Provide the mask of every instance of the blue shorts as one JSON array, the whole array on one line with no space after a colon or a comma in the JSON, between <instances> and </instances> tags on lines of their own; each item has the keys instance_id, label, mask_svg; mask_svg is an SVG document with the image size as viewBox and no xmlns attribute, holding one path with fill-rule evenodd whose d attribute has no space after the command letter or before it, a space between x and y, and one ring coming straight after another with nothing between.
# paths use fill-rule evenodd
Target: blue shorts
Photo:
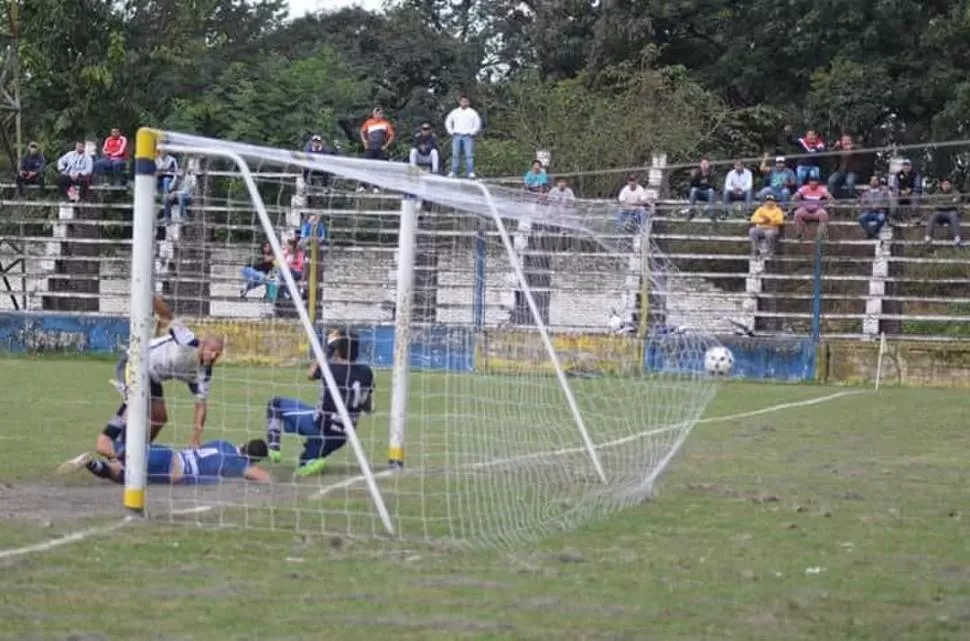
<instances>
[{"instance_id":1,"label":"blue shorts","mask_svg":"<svg viewBox=\"0 0 970 641\"><path fill-rule=\"evenodd\" d=\"M297 434L306 437L321 436L321 429L317 417L317 409L296 399L288 398L276 398L274 404L285 433Z\"/></svg>"},{"instance_id":2,"label":"blue shorts","mask_svg":"<svg viewBox=\"0 0 970 641\"><path fill-rule=\"evenodd\" d=\"M317 409L296 399L278 397L273 399L272 404L282 425L282 429L284 433L296 434L307 439L304 445L304 450L300 457L301 463L320 458L325 458L346 444L346 433L341 429L335 429L326 418L319 415Z\"/></svg>"}]
</instances>

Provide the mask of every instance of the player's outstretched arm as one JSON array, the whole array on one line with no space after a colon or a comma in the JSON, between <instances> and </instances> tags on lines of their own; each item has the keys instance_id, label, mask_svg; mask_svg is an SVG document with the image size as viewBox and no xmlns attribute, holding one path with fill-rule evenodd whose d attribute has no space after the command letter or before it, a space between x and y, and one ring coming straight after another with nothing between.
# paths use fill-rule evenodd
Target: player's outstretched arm
<instances>
[{"instance_id":1,"label":"player's outstretched arm","mask_svg":"<svg viewBox=\"0 0 970 641\"><path fill-rule=\"evenodd\" d=\"M207 415L207 401L197 399L194 406L193 423L190 445L196 448L200 447L201 443L201 438L204 431Z\"/></svg>"},{"instance_id":2,"label":"player's outstretched arm","mask_svg":"<svg viewBox=\"0 0 970 641\"><path fill-rule=\"evenodd\" d=\"M272 478L269 472L261 468L253 466L249 466L246 470L243 475L246 480L259 483L272 483Z\"/></svg>"}]
</instances>

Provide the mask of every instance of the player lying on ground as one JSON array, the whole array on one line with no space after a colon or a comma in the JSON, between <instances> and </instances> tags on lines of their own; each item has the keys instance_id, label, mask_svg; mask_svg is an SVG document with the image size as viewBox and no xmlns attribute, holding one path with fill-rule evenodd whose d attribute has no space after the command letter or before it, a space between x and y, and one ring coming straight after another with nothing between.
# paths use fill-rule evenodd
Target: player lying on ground
<instances>
[{"instance_id":1,"label":"player lying on ground","mask_svg":"<svg viewBox=\"0 0 970 641\"><path fill-rule=\"evenodd\" d=\"M200 444L207 416L207 402L214 366L221 355L224 347L224 340L219 337L206 337L199 339L185 326L175 322L172 311L161 298L155 297L153 305L158 324L164 329L163 333L151 341L148 361L150 396L150 441L154 440L168 420L163 390L163 383L173 380L184 382L196 399L193 418L193 427L190 444L196 446ZM116 378L113 382L123 397L123 401L105 432L111 428L111 424L125 419L127 407L128 355L126 351L116 366ZM106 440L99 437L97 452L110 458L115 453Z\"/></svg>"},{"instance_id":2,"label":"player lying on ground","mask_svg":"<svg viewBox=\"0 0 970 641\"><path fill-rule=\"evenodd\" d=\"M162 383L171 380L184 381L196 398L190 444L197 447L200 443L207 416L207 399L211 382L213 368L221 355L224 345L223 338L207 337L200 340L189 330L181 324L175 323L172 311L162 299L156 296L153 302L158 336L152 340L149 353L150 414L149 418L150 430L149 441L153 442L167 421L167 411L164 399ZM97 439L95 449L98 454L111 460L123 453L127 412L128 355L126 351L116 366L114 384L123 398L122 403ZM83 454L65 463L82 459Z\"/></svg>"},{"instance_id":3,"label":"player lying on ground","mask_svg":"<svg viewBox=\"0 0 970 641\"><path fill-rule=\"evenodd\" d=\"M301 477L322 473L327 457L346 443L347 435L335 402L324 383L318 405L314 408L297 399L274 397L267 405L267 438L270 459L278 463L282 457L280 440L282 432L296 434L306 438L296 474ZM328 335L326 347L328 362L355 429L361 412L372 412L372 394L374 390L374 374L368 365L356 363L359 355L359 342L356 336L346 330L333 330ZM308 373L309 380L322 380L322 373L318 364L314 362Z\"/></svg>"},{"instance_id":4,"label":"player lying on ground","mask_svg":"<svg viewBox=\"0 0 970 641\"><path fill-rule=\"evenodd\" d=\"M147 479L149 483L164 484L196 484L213 483L222 478L241 478L255 482L267 483L272 481L269 472L254 465L267 456L267 443L260 438L238 446L224 440L217 440L205 443L199 448L188 448L177 450L169 446L154 445L149 448L147 458ZM120 483L125 483L124 456L107 460L97 459L92 453L85 453L60 465L57 473L66 474L86 469L96 476Z\"/></svg>"}]
</instances>

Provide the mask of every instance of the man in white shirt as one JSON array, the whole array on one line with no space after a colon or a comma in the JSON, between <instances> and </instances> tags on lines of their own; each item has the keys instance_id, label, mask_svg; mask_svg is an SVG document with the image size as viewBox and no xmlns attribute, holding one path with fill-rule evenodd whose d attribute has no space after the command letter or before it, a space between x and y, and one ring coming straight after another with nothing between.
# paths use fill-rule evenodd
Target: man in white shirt
<instances>
[{"instance_id":1,"label":"man in white shirt","mask_svg":"<svg viewBox=\"0 0 970 641\"><path fill-rule=\"evenodd\" d=\"M170 154L160 149L156 153L155 163L156 165L157 190L164 200L169 194L172 190L179 173L178 161Z\"/></svg>"},{"instance_id":2,"label":"man in white shirt","mask_svg":"<svg viewBox=\"0 0 970 641\"><path fill-rule=\"evenodd\" d=\"M63 197L76 201L86 197L91 181L93 170L93 158L85 153L85 142L77 141L74 149L60 157L57 162L58 176L58 187Z\"/></svg>"},{"instance_id":3,"label":"man in white shirt","mask_svg":"<svg viewBox=\"0 0 970 641\"><path fill-rule=\"evenodd\" d=\"M459 99L459 106L450 112L445 121L447 133L452 137L452 153L450 177L455 177L460 170L460 156L464 150L467 178L475 178L474 163L474 139L480 133L482 126L482 121L476 110L471 107L469 98L463 95Z\"/></svg>"},{"instance_id":4,"label":"man in white shirt","mask_svg":"<svg viewBox=\"0 0 970 641\"><path fill-rule=\"evenodd\" d=\"M638 179L635 175L629 175L627 184L621 189L618 198L621 208L617 222L618 228L625 231L636 231L645 222L647 215L647 209L650 205L650 198L648 192L639 184Z\"/></svg>"},{"instance_id":5,"label":"man in white shirt","mask_svg":"<svg viewBox=\"0 0 970 641\"><path fill-rule=\"evenodd\" d=\"M742 160L736 160L732 171L728 172L725 178L723 193L723 200L725 207L725 211L729 209L731 204L735 202L744 202L746 207L751 205L753 198L753 177L751 171L744 167Z\"/></svg>"},{"instance_id":6,"label":"man in white shirt","mask_svg":"<svg viewBox=\"0 0 970 641\"><path fill-rule=\"evenodd\" d=\"M191 204L195 196L197 188L197 179L196 172L198 168L198 159L190 159L183 170L177 189L174 188L175 182L171 183L172 187L168 193L163 195L164 200L163 211L163 220L167 224L173 220L172 211L172 205L178 204L178 210L176 222L186 221L188 208Z\"/></svg>"}]
</instances>

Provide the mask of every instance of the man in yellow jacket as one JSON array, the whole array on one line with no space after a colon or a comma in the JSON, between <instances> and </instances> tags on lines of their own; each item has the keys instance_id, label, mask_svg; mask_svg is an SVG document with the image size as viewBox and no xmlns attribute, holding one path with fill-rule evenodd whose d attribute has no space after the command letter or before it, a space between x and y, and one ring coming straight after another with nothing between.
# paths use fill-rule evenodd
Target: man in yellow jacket
<instances>
[{"instance_id":1,"label":"man in yellow jacket","mask_svg":"<svg viewBox=\"0 0 970 641\"><path fill-rule=\"evenodd\" d=\"M774 195L769 193L764 196L764 204L753 213L750 220L752 226L749 231L749 237L752 243L752 254L756 257L759 253L759 246L764 243L764 256L769 257L773 254L775 241L781 228L784 224L784 212L778 205Z\"/></svg>"}]
</instances>

